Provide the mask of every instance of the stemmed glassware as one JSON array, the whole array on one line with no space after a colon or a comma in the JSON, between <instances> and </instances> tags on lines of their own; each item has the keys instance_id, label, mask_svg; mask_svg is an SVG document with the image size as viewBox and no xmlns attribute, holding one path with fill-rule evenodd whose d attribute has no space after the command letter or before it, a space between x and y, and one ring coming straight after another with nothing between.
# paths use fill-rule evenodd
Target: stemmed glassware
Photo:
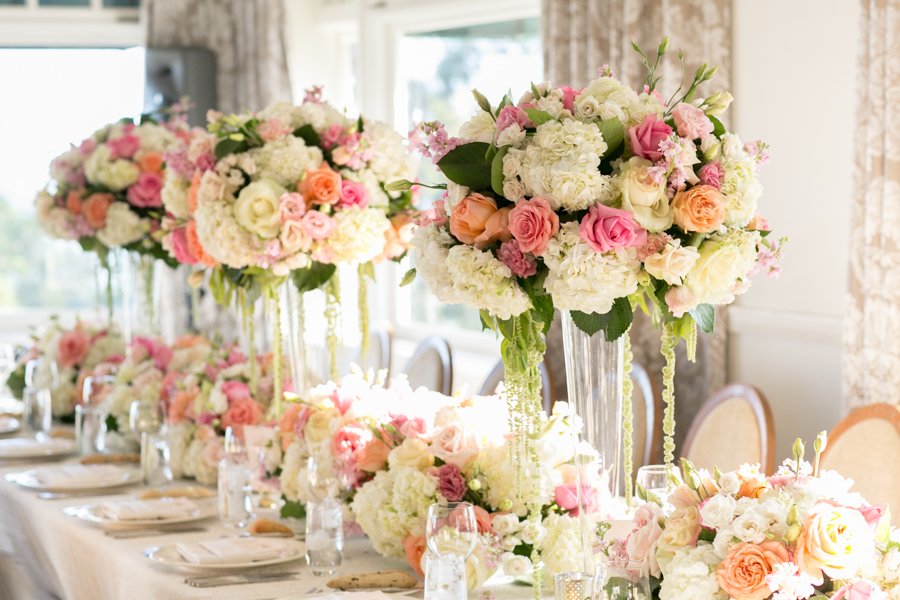
<instances>
[{"instance_id":1,"label":"stemmed glassware","mask_svg":"<svg viewBox=\"0 0 900 600\"><path fill-rule=\"evenodd\" d=\"M464 600L467 596L466 561L475 549L478 542L478 529L474 507L468 502L451 502L444 504L434 504L430 506L426 523L426 542L428 550L426 569L425 596L427 600Z\"/></svg>"},{"instance_id":2,"label":"stemmed glassware","mask_svg":"<svg viewBox=\"0 0 900 600\"><path fill-rule=\"evenodd\" d=\"M310 456L307 463L307 474L310 500L306 507L306 555L308 564L315 575L329 575L335 573L342 562L343 540L343 517L342 506L338 499L341 487L340 477L335 473L334 462L330 457Z\"/></svg>"}]
</instances>

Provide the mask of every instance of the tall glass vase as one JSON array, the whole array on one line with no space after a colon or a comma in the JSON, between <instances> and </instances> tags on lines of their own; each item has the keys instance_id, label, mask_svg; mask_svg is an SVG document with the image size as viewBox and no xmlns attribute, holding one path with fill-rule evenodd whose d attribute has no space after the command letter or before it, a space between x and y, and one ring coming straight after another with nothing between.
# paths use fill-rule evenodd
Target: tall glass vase
<instances>
[{"instance_id":1,"label":"tall glass vase","mask_svg":"<svg viewBox=\"0 0 900 600\"><path fill-rule=\"evenodd\" d=\"M310 387L308 351L305 338L305 313L304 294L300 292L292 282L288 281L285 285L285 289L281 295L285 304L283 313L284 328L287 345L287 350L293 391L303 397Z\"/></svg>"},{"instance_id":2,"label":"tall glass vase","mask_svg":"<svg viewBox=\"0 0 900 600\"><path fill-rule=\"evenodd\" d=\"M582 438L599 452L602 467L608 478L613 496L622 494L623 425L624 336L612 342L607 341L602 331L589 335L578 328L567 311L562 311L562 328L569 404L584 423Z\"/></svg>"},{"instance_id":3,"label":"tall glass vase","mask_svg":"<svg viewBox=\"0 0 900 600\"><path fill-rule=\"evenodd\" d=\"M134 333L154 337L161 335L159 297L160 273L157 260L150 256L133 253L130 255L131 269L129 275L133 291L130 295L130 309L132 314L130 319Z\"/></svg>"}]
</instances>

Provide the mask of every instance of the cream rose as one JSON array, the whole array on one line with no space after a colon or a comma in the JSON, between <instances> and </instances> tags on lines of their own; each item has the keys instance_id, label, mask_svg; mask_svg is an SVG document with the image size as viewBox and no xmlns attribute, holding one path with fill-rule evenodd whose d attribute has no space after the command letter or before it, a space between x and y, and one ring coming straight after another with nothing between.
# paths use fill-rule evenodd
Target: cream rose
<instances>
[{"instance_id":1,"label":"cream rose","mask_svg":"<svg viewBox=\"0 0 900 600\"><path fill-rule=\"evenodd\" d=\"M874 541L870 527L861 513L856 509L824 503L819 503L813 508L797 542L795 554L795 559L800 569L816 579L819 584L823 581L823 573L833 579L847 579L856 575L864 561L870 560L874 549Z\"/></svg>"},{"instance_id":2,"label":"cream rose","mask_svg":"<svg viewBox=\"0 0 900 600\"><path fill-rule=\"evenodd\" d=\"M663 280L672 285L681 285L684 278L694 265L699 257L697 249L691 246L681 247L679 239L674 242L667 244L661 251L651 255L644 260L644 268L649 274L658 279Z\"/></svg>"},{"instance_id":3,"label":"cream rose","mask_svg":"<svg viewBox=\"0 0 900 600\"><path fill-rule=\"evenodd\" d=\"M331 421L339 414L337 409L324 409L314 411L310 416L304 430L304 437L309 445L319 444L330 441L332 433L331 428Z\"/></svg>"},{"instance_id":4,"label":"cream rose","mask_svg":"<svg viewBox=\"0 0 900 600\"><path fill-rule=\"evenodd\" d=\"M634 218L642 227L650 232L659 232L667 229L673 225L674 213L666 193L665 180L655 183L650 175L651 161L635 156L623 165L620 177L620 184L622 196L622 208L634 212Z\"/></svg>"},{"instance_id":5,"label":"cream rose","mask_svg":"<svg viewBox=\"0 0 900 600\"><path fill-rule=\"evenodd\" d=\"M676 510L667 518L665 528L659 542L662 547L672 550L695 544L701 529L699 512L696 506L688 506Z\"/></svg>"},{"instance_id":6,"label":"cream rose","mask_svg":"<svg viewBox=\"0 0 900 600\"><path fill-rule=\"evenodd\" d=\"M238 196L234 209L236 219L241 226L265 239L269 239L277 237L280 231L280 197L287 191L273 182L262 180L250 184L243 188Z\"/></svg>"},{"instance_id":7,"label":"cream rose","mask_svg":"<svg viewBox=\"0 0 900 600\"><path fill-rule=\"evenodd\" d=\"M456 425L447 425L434 433L430 446L431 453L442 459L445 463L452 464L463 470L478 455L478 446L473 436L469 435L460 427Z\"/></svg>"},{"instance_id":8,"label":"cream rose","mask_svg":"<svg viewBox=\"0 0 900 600\"><path fill-rule=\"evenodd\" d=\"M434 457L429 451L428 447L425 442L417 438L406 438L403 443L392 450L388 456L388 464L391 469L397 469L403 467L409 467L421 471L433 466L434 462Z\"/></svg>"}]
</instances>

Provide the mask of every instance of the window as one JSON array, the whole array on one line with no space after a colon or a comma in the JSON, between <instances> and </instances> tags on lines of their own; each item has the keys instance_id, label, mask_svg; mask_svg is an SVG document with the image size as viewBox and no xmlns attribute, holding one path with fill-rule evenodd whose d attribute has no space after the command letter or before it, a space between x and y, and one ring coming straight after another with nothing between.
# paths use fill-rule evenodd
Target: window
<instances>
[{"instance_id":1,"label":"window","mask_svg":"<svg viewBox=\"0 0 900 600\"><path fill-rule=\"evenodd\" d=\"M84 253L75 241L52 240L40 232L33 209L34 195L47 184L50 161L72 144L79 142L103 125L121 118L139 116L143 102L144 54L142 49L22 49L0 48L0 78L8 93L0 95L0 114L4 114L4 136L15 143L0 144L0 161L7 173L17 175L0 179L0 310L7 312L35 309L55 311L87 308L95 305L95 257Z\"/></svg>"}]
</instances>

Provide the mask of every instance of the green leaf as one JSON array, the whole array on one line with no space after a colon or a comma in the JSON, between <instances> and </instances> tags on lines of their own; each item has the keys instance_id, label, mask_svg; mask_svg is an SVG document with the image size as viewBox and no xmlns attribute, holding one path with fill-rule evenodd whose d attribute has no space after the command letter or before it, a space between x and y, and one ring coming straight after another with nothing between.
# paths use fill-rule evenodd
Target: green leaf
<instances>
[{"instance_id":1,"label":"green leaf","mask_svg":"<svg viewBox=\"0 0 900 600\"><path fill-rule=\"evenodd\" d=\"M485 159L489 144L481 142L472 142L457 147L446 154L438 163L439 168L447 178L457 184L476 190L483 190L491 188L491 165Z\"/></svg>"},{"instance_id":2,"label":"green leaf","mask_svg":"<svg viewBox=\"0 0 900 600\"><path fill-rule=\"evenodd\" d=\"M322 147L321 139L319 135L311 125L307 124L300 127L293 132L295 137L299 137L304 140L305 144L308 146Z\"/></svg>"},{"instance_id":3,"label":"green leaf","mask_svg":"<svg viewBox=\"0 0 900 600\"><path fill-rule=\"evenodd\" d=\"M573 310L569 312L573 322L580 330L589 335L593 335L602 329L604 325L603 315L599 315L596 313L586 313L582 311Z\"/></svg>"},{"instance_id":4,"label":"green leaf","mask_svg":"<svg viewBox=\"0 0 900 600\"><path fill-rule=\"evenodd\" d=\"M306 513L304 505L293 501L285 500L285 502L281 509L280 516L283 518L294 518L301 519L306 517Z\"/></svg>"},{"instance_id":5,"label":"green leaf","mask_svg":"<svg viewBox=\"0 0 900 600\"><path fill-rule=\"evenodd\" d=\"M572 320L578 328L589 335L593 335L599 331L603 330L607 341L614 341L626 332L631 324L633 317L633 312L628 298L616 298L610 311L604 314L590 313L585 313L581 311L571 311Z\"/></svg>"},{"instance_id":6,"label":"green leaf","mask_svg":"<svg viewBox=\"0 0 900 600\"><path fill-rule=\"evenodd\" d=\"M623 144L625 136L625 129L621 122L616 117L598 122L597 125L601 132L608 148L604 156L609 156L619 149L619 147Z\"/></svg>"},{"instance_id":7,"label":"green leaf","mask_svg":"<svg viewBox=\"0 0 900 600\"><path fill-rule=\"evenodd\" d=\"M108 432L118 432L118 424L117 420L115 416L111 414L108 414L105 420L106 426Z\"/></svg>"},{"instance_id":8,"label":"green leaf","mask_svg":"<svg viewBox=\"0 0 900 600\"><path fill-rule=\"evenodd\" d=\"M292 271L291 278L294 284L301 293L319 288L327 282L336 271L336 265L314 262L308 268Z\"/></svg>"},{"instance_id":9,"label":"green leaf","mask_svg":"<svg viewBox=\"0 0 900 600\"><path fill-rule=\"evenodd\" d=\"M246 141L243 140L239 141L227 138L218 142L215 147L215 156L218 161L228 155L240 152L246 149Z\"/></svg>"},{"instance_id":10,"label":"green leaf","mask_svg":"<svg viewBox=\"0 0 900 600\"><path fill-rule=\"evenodd\" d=\"M553 319L554 313L554 307L552 297L544 292L543 284L538 283L538 278L534 278L535 282L527 279L520 281L522 289L525 291L531 301L534 312L534 317L541 323L543 333L546 334L549 329Z\"/></svg>"},{"instance_id":11,"label":"green leaf","mask_svg":"<svg viewBox=\"0 0 900 600\"><path fill-rule=\"evenodd\" d=\"M554 120L554 119L550 114L545 111L540 110L532 108L526 108L525 111L529 118L534 124L535 127L537 127L544 123Z\"/></svg>"},{"instance_id":12,"label":"green leaf","mask_svg":"<svg viewBox=\"0 0 900 600\"><path fill-rule=\"evenodd\" d=\"M701 330L706 333L713 333L715 328L715 310L713 306L708 304L701 304L689 313L693 319Z\"/></svg>"},{"instance_id":13,"label":"green leaf","mask_svg":"<svg viewBox=\"0 0 900 600\"><path fill-rule=\"evenodd\" d=\"M359 265L358 270L361 275L366 278L373 281L375 280L375 270L374 265L371 261Z\"/></svg>"},{"instance_id":14,"label":"green leaf","mask_svg":"<svg viewBox=\"0 0 900 600\"><path fill-rule=\"evenodd\" d=\"M404 275L398 287L404 287L410 284L415 280L417 273L416 268L410 268Z\"/></svg>"},{"instance_id":15,"label":"green leaf","mask_svg":"<svg viewBox=\"0 0 900 600\"><path fill-rule=\"evenodd\" d=\"M10 391L17 400L22 400L25 386L25 371L24 366L13 371L6 380L6 384Z\"/></svg>"},{"instance_id":16,"label":"green leaf","mask_svg":"<svg viewBox=\"0 0 900 600\"><path fill-rule=\"evenodd\" d=\"M715 116L707 115L714 127L713 131L713 135L717 138L719 138L727 132L722 122Z\"/></svg>"},{"instance_id":17,"label":"green leaf","mask_svg":"<svg viewBox=\"0 0 900 600\"><path fill-rule=\"evenodd\" d=\"M491 166L491 187L495 193L502 197L503 195L503 184L504 180L503 171L503 160L510 147L508 146L503 146L498 151L494 157Z\"/></svg>"},{"instance_id":18,"label":"green leaf","mask_svg":"<svg viewBox=\"0 0 900 600\"><path fill-rule=\"evenodd\" d=\"M490 330L495 333L499 332L496 318L487 311L483 309L479 310L479 315L482 326L482 331Z\"/></svg>"},{"instance_id":19,"label":"green leaf","mask_svg":"<svg viewBox=\"0 0 900 600\"><path fill-rule=\"evenodd\" d=\"M472 89L472 93L481 109L489 114L493 117L492 108L488 99L476 89Z\"/></svg>"}]
</instances>

